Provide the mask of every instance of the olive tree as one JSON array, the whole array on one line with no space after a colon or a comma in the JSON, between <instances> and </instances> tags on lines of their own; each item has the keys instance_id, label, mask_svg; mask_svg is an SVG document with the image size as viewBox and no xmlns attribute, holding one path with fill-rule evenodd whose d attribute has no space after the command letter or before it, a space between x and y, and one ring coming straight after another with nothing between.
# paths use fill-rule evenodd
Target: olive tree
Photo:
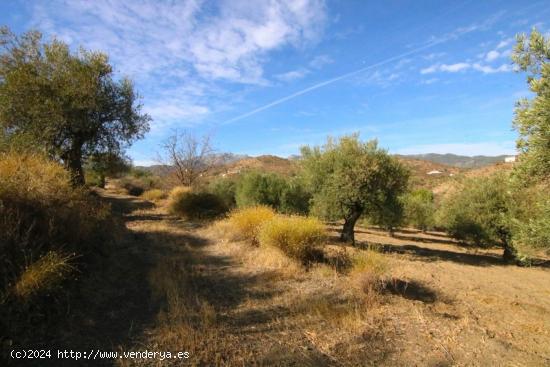
<instances>
[{"instance_id":1,"label":"olive tree","mask_svg":"<svg viewBox=\"0 0 550 367\"><path fill-rule=\"evenodd\" d=\"M512 242L513 228L512 230L513 199L510 187L510 177L505 173L498 173L487 177L481 177L469 178L457 183L456 189L443 199L438 215L439 221L446 229L450 235L466 244L484 247L499 246L504 249L503 258L508 261L517 260L517 252Z\"/></svg>"},{"instance_id":2,"label":"olive tree","mask_svg":"<svg viewBox=\"0 0 550 367\"><path fill-rule=\"evenodd\" d=\"M405 191L408 183L409 172L396 158L391 156L384 150L379 148L376 140L365 142L360 141L358 134L344 136L336 140L329 138L323 147L303 147L301 151L302 157L303 175L312 193L313 212L329 219L343 219L344 223L340 240L354 242L354 228L357 221L363 214L376 223L391 227L402 213L402 209L399 198Z\"/></svg>"},{"instance_id":3,"label":"olive tree","mask_svg":"<svg viewBox=\"0 0 550 367\"><path fill-rule=\"evenodd\" d=\"M523 178L550 179L550 40L546 38L534 28L529 37L524 34L517 35L517 43L511 58L521 71L528 72L527 80L530 90L536 95L532 100L522 99L518 102L515 112L514 126L520 135L516 145L521 153L519 169L524 173Z\"/></svg>"},{"instance_id":4,"label":"olive tree","mask_svg":"<svg viewBox=\"0 0 550 367\"><path fill-rule=\"evenodd\" d=\"M113 70L105 54L81 49L77 52L72 52L68 45L58 40L43 42L41 33L33 31L17 36L6 28L0 28L0 138L3 144L42 150L54 158L62 161L71 173L74 185L84 184L82 164L90 155L108 152L118 152L148 131L150 116L141 113L141 105L132 83L128 78L115 79Z\"/></svg>"}]
</instances>

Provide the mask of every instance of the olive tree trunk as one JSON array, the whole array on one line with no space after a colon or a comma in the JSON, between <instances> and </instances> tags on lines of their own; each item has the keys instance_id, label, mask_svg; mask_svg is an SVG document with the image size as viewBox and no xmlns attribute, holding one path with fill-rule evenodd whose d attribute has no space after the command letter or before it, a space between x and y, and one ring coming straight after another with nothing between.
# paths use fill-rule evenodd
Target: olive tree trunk
<instances>
[{"instance_id":1,"label":"olive tree trunk","mask_svg":"<svg viewBox=\"0 0 550 367\"><path fill-rule=\"evenodd\" d=\"M66 153L63 157L64 162L67 169L71 175L71 182L74 187L83 186L85 183L84 175L82 165L82 145L73 145L72 149Z\"/></svg>"},{"instance_id":2,"label":"olive tree trunk","mask_svg":"<svg viewBox=\"0 0 550 367\"><path fill-rule=\"evenodd\" d=\"M361 210L353 210L345 219L343 227L340 238L341 241L354 243L355 245L354 230L355 225L361 214Z\"/></svg>"}]
</instances>

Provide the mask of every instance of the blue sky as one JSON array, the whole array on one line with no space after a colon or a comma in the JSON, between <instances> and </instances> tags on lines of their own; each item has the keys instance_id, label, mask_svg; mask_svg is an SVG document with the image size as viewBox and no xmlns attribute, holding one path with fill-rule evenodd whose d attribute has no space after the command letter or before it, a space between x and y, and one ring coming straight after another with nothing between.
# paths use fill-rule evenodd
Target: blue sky
<instances>
[{"instance_id":1,"label":"blue sky","mask_svg":"<svg viewBox=\"0 0 550 367\"><path fill-rule=\"evenodd\" d=\"M80 46L108 53L117 73L131 77L143 98L144 110L153 117L151 132L128 150L136 164L152 164L163 140L176 129L188 129L199 134L212 134L217 150L250 155L273 154L284 156L298 153L302 144L322 144L327 137L359 132L363 139L378 138L381 145L394 153L444 153L497 155L513 153L516 135L511 126L514 104L518 98L529 95L524 76L515 72L509 57L516 33L527 32L534 26L546 33L550 28L550 3L546 1L421 1L417 0L353 1L300 0L294 1L182 1L110 0L76 1L51 0L47 1L5 1L0 4L0 23L19 33L35 27L49 37L56 36L76 48Z\"/></svg>"}]
</instances>

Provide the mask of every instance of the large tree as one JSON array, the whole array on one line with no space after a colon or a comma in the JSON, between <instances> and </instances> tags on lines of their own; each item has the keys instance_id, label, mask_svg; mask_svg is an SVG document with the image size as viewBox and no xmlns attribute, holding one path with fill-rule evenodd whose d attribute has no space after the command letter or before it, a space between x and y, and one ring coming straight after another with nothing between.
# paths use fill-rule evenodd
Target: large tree
<instances>
[{"instance_id":1,"label":"large tree","mask_svg":"<svg viewBox=\"0 0 550 367\"><path fill-rule=\"evenodd\" d=\"M536 96L531 100L523 99L518 102L515 114L514 125L520 135L517 145L521 153L519 169L526 174L522 177L546 180L550 178L550 41L534 28L530 35L521 34L517 36L517 43L512 56L513 61L517 64L520 70L528 72L528 79L529 88Z\"/></svg>"},{"instance_id":2,"label":"large tree","mask_svg":"<svg viewBox=\"0 0 550 367\"><path fill-rule=\"evenodd\" d=\"M147 114L141 113L141 105L131 82L128 78L115 79L106 54L81 50L72 53L68 45L58 40L44 43L41 33L34 31L17 36L6 28L0 28L0 138L7 144L43 150L53 157L62 161L71 172L74 184L79 185L84 183L82 164L84 160L95 154L108 152L118 154L128 145L148 131L150 118Z\"/></svg>"},{"instance_id":3,"label":"large tree","mask_svg":"<svg viewBox=\"0 0 550 367\"><path fill-rule=\"evenodd\" d=\"M357 221L362 215L367 216L377 223L391 227L402 211L398 197L406 191L409 174L406 168L395 158L391 156L384 150L378 147L377 141L361 142L357 134L343 137L336 141L329 138L326 144L321 147L302 147L304 177L313 194L313 211L329 219L343 219L344 223L341 235L341 240L354 242L354 228ZM389 223L383 223L387 219Z\"/></svg>"}]
</instances>

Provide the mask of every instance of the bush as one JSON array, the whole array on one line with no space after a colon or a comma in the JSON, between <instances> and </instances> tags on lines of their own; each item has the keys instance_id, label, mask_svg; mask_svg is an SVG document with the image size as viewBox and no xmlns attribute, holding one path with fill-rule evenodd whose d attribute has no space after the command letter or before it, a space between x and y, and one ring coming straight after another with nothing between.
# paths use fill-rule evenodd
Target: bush
<instances>
[{"instance_id":1,"label":"bush","mask_svg":"<svg viewBox=\"0 0 550 367\"><path fill-rule=\"evenodd\" d=\"M312 195L307 189L305 185L300 179L294 178L288 182L282 191L280 201L279 211L283 213L290 214L307 215L309 211L310 202Z\"/></svg>"},{"instance_id":2,"label":"bush","mask_svg":"<svg viewBox=\"0 0 550 367\"><path fill-rule=\"evenodd\" d=\"M547 194L550 189L549 184L540 184L529 187L517 189L514 199L513 211L514 217L512 226L513 230L513 241L515 246L525 255L535 255L536 252L542 250L550 254L550 196Z\"/></svg>"},{"instance_id":3,"label":"bush","mask_svg":"<svg viewBox=\"0 0 550 367\"><path fill-rule=\"evenodd\" d=\"M57 311L60 305L56 300L67 299L60 293L72 288L67 286L70 276L76 268L82 268L83 263L89 263L94 255L102 252L112 233L110 210L84 189L75 189L70 185L70 174L58 164L38 155L6 153L0 155L0 298L2 305L0 309L0 329L15 338L22 338L30 332L36 332L36 320L44 320L44 314L51 315ZM34 320L31 327L30 320Z\"/></svg>"},{"instance_id":4,"label":"bush","mask_svg":"<svg viewBox=\"0 0 550 367\"><path fill-rule=\"evenodd\" d=\"M415 228L425 231L434 227L435 221L434 217L435 213L434 195L431 191L424 189L418 189L406 194L404 198L404 204L405 216L407 223Z\"/></svg>"},{"instance_id":5,"label":"bush","mask_svg":"<svg viewBox=\"0 0 550 367\"><path fill-rule=\"evenodd\" d=\"M237 210L232 212L229 219L230 226L233 228L236 233L238 239L243 239L248 241L255 246L259 243L258 238L260 227L266 222L274 218L276 214L272 208L265 206L256 206Z\"/></svg>"},{"instance_id":6,"label":"bush","mask_svg":"<svg viewBox=\"0 0 550 367\"><path fill-rule=\"evenodd\" d=\"M61 166L42 157L34 155L3 154L0 158L0 264L0 278L3 286L13 282L13 274L17 277L30 262L53 250L60 249L64 251L82 253L96 251L105 238L102 229L110 219L110 209L99 203L82 189L72 189L70 182L70 175Z\"/></svg>"},{"instance_id":7,"label":"bush","mask_svg":"<svg viewBox=\"0 0 550 367\"><path fill-rule=\"evenodd\" d=\"M234 181L230 179L224 178L218 178L210 183L208 187L208 192L217 195L225 204L229 208L235 207L236 203L235 193L236 191L236 185Z\"/></svg>"},{"instance_id":8,"label":"bush","mask_svg":"<svg viewBox=\"0 0 550 367\"><path fill-rule=\"evenodd\" d=\"M283 192L287 186L285 179L273 173L263 173L252 171L244 174L238 181L236 187L236 203L239 208L260 205L270 206L275 209L279 209L281 202L281 197Z\"/></svg>"},{"instance_id":9,"label":"bush","mask_svg":"<svg viewBox=\"0 0 550 367\"><path fill-rule=\"evenodd\" d=\"M509 260L515 257L515 251L512 247L511 238L512 233L511 224L511 206L512 200L508 176L504 174L496 174L489 177L472 178L464 180L454 192L444 198L438 215L439 221L451 236L465 243L480 246L490 246L497 245L505 248L504 257Z\"/></svg>"},{"instance_id":10,"label":"bush","mask_svg":"<svg viewBox=\"0 0 550 367\"><path fill-rule=\"evenodd\" d=\"M165 199L167 196L166 192L160 189L152 189L144 192L141 196L143 199L151 201L156 201Z\"/></svg>"},{"instance_id":11,"label":"bush","mask_svg":"<svg viewBox=\"0 0 550 367\"><path fill-rule=\"evenodd\" d=\"M313 258L316 250L322 243L326 236L324 225L318 220L314 218L282 216L277 216L261 225L259 232L259 241L262 246L273 246L279 248L290 257L297 259L305 263Z\"/></svg>"},{"instance_id":12,"label":"bush","mask_svg":"<svg viewBox=\"0 0 550 367\"><path fill-rule=\"evenodd\" d=\"M119 182L119 186L125 190L128 195L137 196L142 195L145 191L157 188L159 187L158 177L154 176L143 176L138 178L134 177L127 176L122 178Z\"/></svg>"},{"instance_id":13,"label":"bush","mask_svg":"<svg viewBox=\"0 0 550 367\"><path fill-rule=\"evenodd\" d=\"M226 213L228 209L224 202L216 195L206 192L195 192L178 189L172 191L169 197L168 209L170 213L191 220L213 219Z\"/></svg>"}]
</instances>

